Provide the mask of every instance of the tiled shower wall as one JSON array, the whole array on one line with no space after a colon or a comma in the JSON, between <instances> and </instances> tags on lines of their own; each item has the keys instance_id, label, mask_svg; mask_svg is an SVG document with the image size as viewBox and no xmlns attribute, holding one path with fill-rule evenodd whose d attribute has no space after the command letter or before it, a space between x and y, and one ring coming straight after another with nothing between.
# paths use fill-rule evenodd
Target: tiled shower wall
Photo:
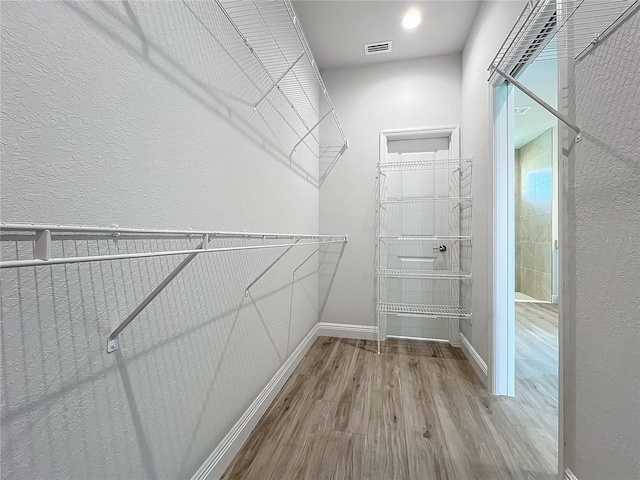
<instances>
[{"instance_id":1,"label":"tiled shower wall","mask_svg":"<svg viewBox=\"0 0 640 480\"><path fill-rule=\"evenodd\" d=\"M516 260L516 290L539 300L551 302L552 282L552 179L553 146L552 129L550 129L516 151L515 160L515 170Z\"/></svg>"}]
</instances>

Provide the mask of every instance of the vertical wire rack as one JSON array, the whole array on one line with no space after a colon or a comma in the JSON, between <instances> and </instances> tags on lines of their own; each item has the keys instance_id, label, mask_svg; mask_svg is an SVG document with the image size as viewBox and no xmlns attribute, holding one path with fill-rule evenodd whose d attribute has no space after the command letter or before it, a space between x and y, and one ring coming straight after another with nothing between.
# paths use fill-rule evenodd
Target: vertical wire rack
<instances>
[{"instance_id":1,"label":"vertical wire rack","mask_svg":"<svg viewBox=\"0 0 640 480\"><path fill-rule=\"evenodd\" d=\"M454 345L459 344L459 320L471 321L470 294L472 276L470 272L470 248L472 240L470 224L472 203L471 184L472 158L428 159L430 160L385 162L378 163L378 245L376 265L376 308L375 313L377 332L378 354L381 350L380 341L389 336L387 329L388 315L437 319L449 319L449 341ZM448 301L443 304L409 303L392 298L388 282L404 279L436 281L443 286L435 288L441 296L449 284ZM389 176L422 172L431 172L434 190L429 196L389 196ZM449 268L439 269L410 269L391 264L391 254L428 255L432 251L446 252ZM397 226L398 215L409 220L415 231L407 232ZM445 180L449 182L447 192L435 188L436 182ZM446 245L446 249L441 251L441 245Z\"/></svg>"}]
</instances>

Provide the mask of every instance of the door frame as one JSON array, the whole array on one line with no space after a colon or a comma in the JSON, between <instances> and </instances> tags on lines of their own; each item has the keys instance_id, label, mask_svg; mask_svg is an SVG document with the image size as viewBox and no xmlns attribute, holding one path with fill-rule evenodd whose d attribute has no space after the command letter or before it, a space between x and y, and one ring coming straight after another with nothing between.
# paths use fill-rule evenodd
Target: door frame
<instances>
[{"instance_id":1,"label":"door frame","mask_svg":"<svg viewBox=\"0 0 640 480\"><path fill-rule=\"evenodd\" d=\"M492 200L492 222L490 226L493 261L489 264L491 281L489 282L490 296L492 300L492 320L490 324L490 349L488 386L492 394L515 397L515 220L514 169L515 156L513 134L514 129L513 116L508 114L509 110L514 104L514 91L502 78L497 76L489 86L490 109L493 118L490 123L492 171L490 189L493 193Z\"/></svg>"}]
</instances>

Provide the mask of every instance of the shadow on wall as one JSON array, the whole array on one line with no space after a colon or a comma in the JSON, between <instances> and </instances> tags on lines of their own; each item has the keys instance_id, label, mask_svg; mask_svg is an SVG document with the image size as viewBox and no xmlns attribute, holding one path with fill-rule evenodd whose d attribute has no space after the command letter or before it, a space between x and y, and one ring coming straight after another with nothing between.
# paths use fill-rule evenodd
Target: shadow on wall
<instances>
[{"instance_id":1,"label":"shadow on wall","mask_svg":"<svg viewBox=\"0 0 640 480\"><path fill-rule=\"evenodd\" d=\"M189 478L227 433L264 385L264 378L270 378L313 325L292 321L301 318L315 318L329 293L332 281L318 299L317 272L334 279L345 244L331 244L321 247L303 246L293 249L245 294L245 287L281 253L278 249L200 255L148 306L120 336L121 348L112 355L106 353L106 340L110 332L179 264L183 257L167 257L2 270L1 312L2 390L2 461L4 478ZM75 237L53 243L57 254L78 255L129 253L166 249L194 248L194 240L109 238L87 241ZM4 237L1 245L3 259L31 258L31 242ZM215 247L254 244L255 240L217 240ZM289 309L288 323L282 317Z\"/></svg>"},{"instance_id":2,"label":"shadow on wall","mask_svg":"<svg viewBox=\"0 0 640 480\"><path fill-rule=\"evenodd\" d=\"M79 17L139 61L144 63L209 111L243 134L245 138L313 185L319 186L317 164L319 155L317 143L307 138L302 144L310 154L291 156L291 149L307 130L276 88L254 112L254 105L272 85L272 80L256 59L215 2L186 1L166 2L123 2L63 2ZM318 104L317 96L313 101Z\"/></svg>"}]
</instances>

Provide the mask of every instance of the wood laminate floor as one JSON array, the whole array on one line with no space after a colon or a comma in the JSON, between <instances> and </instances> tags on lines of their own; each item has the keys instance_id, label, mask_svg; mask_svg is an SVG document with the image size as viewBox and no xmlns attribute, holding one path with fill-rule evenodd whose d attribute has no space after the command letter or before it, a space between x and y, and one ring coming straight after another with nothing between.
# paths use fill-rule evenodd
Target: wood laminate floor
<instances>
[{"instance_id":1,"label":"wood laminate floor","mask_svg":"<svg viewBox=\"0 0 640 480\"><path fill-rule=\"evenodd\" d=\"M557 417L553 398L553 382L543 364L537 363L539 351L526 340L546 341L552 329L547 313L528 305L519 309L517 334L521 352L516 361L520 374L516 399L489 396L461 350L441 343L389 339L385 342L382 354L377 356L374 342L323 337L317 340L259 423L224 475L224 479L286 480L291 479L377 479L384 480L421 479L555 479L557 456ZM538 376L544 379L543 386L536 384Z\"/></svg>"}]
</instances>

